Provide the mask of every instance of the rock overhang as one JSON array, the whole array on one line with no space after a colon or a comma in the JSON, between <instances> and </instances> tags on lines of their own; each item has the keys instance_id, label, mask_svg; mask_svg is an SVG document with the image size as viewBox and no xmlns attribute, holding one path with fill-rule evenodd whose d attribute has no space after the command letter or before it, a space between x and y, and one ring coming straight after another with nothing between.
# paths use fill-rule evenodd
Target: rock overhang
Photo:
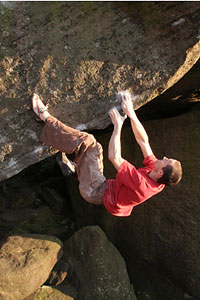
<instances>
[{"instance_id":1,"label":"rock overhang","mask_svg":"<svg viewBox=\"0 0 200 300\"><path fill-rule=\"evenodd\" d=\"M1 63L1 75L0 112L1 116L0 157L1 162L0 175L0 181L8 178L34 163L56 152L46 147L41 145L39 139L42 128L41 124L35 122L34 114L31 110L31 96L33 92L37 92L45 102L49 104L49 111L62 121L73 127L83 130L104 129L110 124L108 113L110 108L120 104L116 97L118 91L127 89L140 96L134 103L134 108L137 109L153 99L173 85L193 66L200 56L199 28L198 24L200 4L183 2L181 8L179 3L162 3L162 5L154 3L132 3L128 4L102 3L73 3L69 2L51 3L25 3L19 2L12 7L1 8L1 20L3 24L1 38L3 46L0 51Z\"/></svg>"}]
</instances>

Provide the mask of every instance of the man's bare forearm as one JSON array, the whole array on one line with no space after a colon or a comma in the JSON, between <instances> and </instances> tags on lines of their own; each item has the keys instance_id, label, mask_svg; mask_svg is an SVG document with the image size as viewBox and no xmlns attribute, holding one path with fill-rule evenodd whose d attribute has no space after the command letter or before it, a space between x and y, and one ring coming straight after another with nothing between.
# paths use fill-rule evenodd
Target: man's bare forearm
<instances>
[{"instance_id":1,"label":"man's bare forearm","mask_svg":"<svg viewBox=\"0 0 200 300\"><path fill-rule=\"evenodd\" d=\"M108 153L108 157L110 161L111 161L114 166L116 170L120 170L119 169L121 165L124 160L121 156L121 131L122 127L115 126L111 137L109 142Z\"/></svg>"},{"instance_id":2,"label":"man's bare forearm","mask_svg":"<svg viewBox=\"0 0 200 300\"><path fill-rule=\"evenodd\" d=\"M108 157L109 159L112 163L117 171L118 171L121 165L124 160L121 156L121 132L124 120L126 119L126 116L121 116L118 111L114 108L109 112L114 127L110 140L108 148Z\"/></svg>"},{"instance_id":3,"label":"man's bare forearm","mask_svg":"<svg viewBox=\"0 0 200 300\"><path fill-rule=\"evenodd\" d=\"M139 145L143 153L144 157L145 157L152 154L152 151L149 142L148 136L143 126L137 117L137 116L133 108L133 106L130 94L126 92L122 97L122 108L125 114L127 114L131 121L131 124L133 132L137 142Z\"/></svg>"},{"instance_id":4,"label":"man's bare forearm","mask_svg":"<svg viewBox=\"0 0 200 300\"><path fill-rule=\"evenodd\" d=\"M121 127L115 126L110 139L109 144L108 151L108 155L109 159L111 159L115 157L121 156Z\"/></svg>"},{"instance_id":5,"label":"man's bare forearm","mask_svg":"<svg viewBox=\"0 0 200 300\"><path fill-rule=\"evenodd\" d=\"M140 144L148 143L149 139L145 129L144 128L142 124L137 117L137 116L134 110L129 114L129 117L131 122L131 126L135 137L137 142L140 146Z\"/></svg>"}]
</instances>

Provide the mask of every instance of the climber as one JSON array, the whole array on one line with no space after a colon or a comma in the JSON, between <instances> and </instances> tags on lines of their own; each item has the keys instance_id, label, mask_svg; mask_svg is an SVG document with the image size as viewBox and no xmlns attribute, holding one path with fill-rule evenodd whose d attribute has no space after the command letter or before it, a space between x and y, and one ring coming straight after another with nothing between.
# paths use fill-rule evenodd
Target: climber
<instances>
[{"instance_id":1,"label":"climber","mask_svg":"<svg viewBox=\"0 0 200 300\"><path fill-rule=\"evenodd\" d=\"M147 134L143 126L137 117L133 108L131 96L129 92L122 92L121 97L122 101L121 106L125 115L123 117L115 107L108 112L114 127L109 143L108 152L108 157L115 168L117 172L116 179L112 179L106 180L103 173L103 152L102 147L96 140L93 135L69 127L54 117L49 113L47 108L40 99L38 95L34 94L32 100L33 110L45 124L41 136L41 141L45 144L53 147L60 151L57 158L57 161L63 173L67 175L76 172L79 182L79 187L80 193L85 200L93 204L102 204L112 214L116 216L129 216L135 206L145 201L154 195L162 191L166 185L175 185L181 180L182 174L181 163L177 160L164 157L158 160L154 155L150 146ZM132 129L137 142L140 147L144 157L144 167L137 169L121 156L121 131L124 121L128 115L130 119ZM68 159L66 154L75 153L75 158L73 162Z\"/></svg>"}]
</instances>

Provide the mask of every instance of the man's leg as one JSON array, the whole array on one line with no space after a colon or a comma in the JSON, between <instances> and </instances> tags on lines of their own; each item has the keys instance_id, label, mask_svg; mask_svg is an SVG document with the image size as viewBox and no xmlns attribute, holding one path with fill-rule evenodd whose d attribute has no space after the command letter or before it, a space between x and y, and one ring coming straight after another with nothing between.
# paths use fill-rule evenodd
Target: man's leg
<instances>
[{"instance_id":1,"label":"man's leg","mask_svg":"<svg viewBox=\"0 0 200 300\"><path fill-rule=\"evenodd\" d=\"M77 176L78 176L80 193L85 200L94 204L101 204L104 192L105 183L106 179L103 174L103 154L102 147L96 140L93 135L74 129L64 124L52 116L49 116L46 121L42 133L41 137L41 141L47 145L51 146L67 154L76 153L75 159Z\"/></svg>"},{"instance_id":2,"label":"man's leg","mask_svg":"<svg viewBox=\"0 0 200 300\"><path fill-rule=\"evenodd\" d=\"M64 124L51 115L46 111L39 114L40 118L45 121L45 125L43 129L41 137L41 141L47 145L51 146L67 154L75 153L76 170L79 182L79 186L80 192L83 198L87 201L94 204L101 204L103 196L105 189L105 183L106 179L103 174L103 153L101 145L97 142L93 135L72 128ZM41 100L37 102L40 104Z\"/></svg>"}]
</instances>

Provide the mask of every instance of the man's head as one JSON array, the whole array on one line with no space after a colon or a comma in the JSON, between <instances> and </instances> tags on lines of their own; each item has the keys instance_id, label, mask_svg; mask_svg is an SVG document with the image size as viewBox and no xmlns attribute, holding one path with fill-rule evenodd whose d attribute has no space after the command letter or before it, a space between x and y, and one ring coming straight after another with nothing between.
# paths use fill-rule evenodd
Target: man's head
<instances>
[{"instance_id":1,"label":"man's head","mask_svg":"<svg viewBox=\"0 0 200 300\"><path fill-rule=\"evenodd\" d=\"M161 160L157 160L155 163L155 171L157 172L158 176L159 177L157 181L160 183L162 183L168 186L175 185L179 183L182 177L182 170L181 163L178 161L174 159L168 159L167 157L163 157L163 159Z\"/></svg>"}]
</instances>

